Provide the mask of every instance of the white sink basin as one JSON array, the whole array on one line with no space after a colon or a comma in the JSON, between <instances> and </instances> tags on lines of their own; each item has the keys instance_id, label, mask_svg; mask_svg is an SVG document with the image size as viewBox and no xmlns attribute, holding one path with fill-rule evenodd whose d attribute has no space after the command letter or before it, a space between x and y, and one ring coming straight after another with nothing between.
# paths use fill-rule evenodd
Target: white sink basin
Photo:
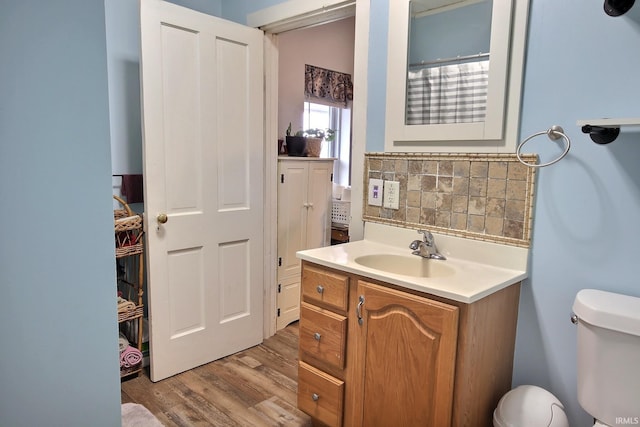
<instances>
[{"instance_id":1,"label":"white sink basin","mask_svg":"<svg viewBox=\"0 0 640 427\"><path fill-rule=\"evenodd\" d=\"M440 234L434 234L440 253L446 256L447 260L425 259L411 254L408 248L408 243L415 239L417 234L414 230L374 223L366 223L364 240L356 240L346 243L297 252L298 258L308 262L400 287L465 303L472 303L522 280L527 277L528 248L519 247Z\"/></svg>"},{"instance_id":2,"label":"white sink basin","mask_svg":"<svg viewBox=\"0 0 640 427\"><path fill-rule=\"evenodd\" d=\"M389 273L415 277L431 278L451 276L455 274L455 269L447 265L445 260L440 260L428 259L413 255L407 256L388 254L374 254L370 255L366 255L354 258L354 262L362 266Z\"/></svg>"}]
</instances>

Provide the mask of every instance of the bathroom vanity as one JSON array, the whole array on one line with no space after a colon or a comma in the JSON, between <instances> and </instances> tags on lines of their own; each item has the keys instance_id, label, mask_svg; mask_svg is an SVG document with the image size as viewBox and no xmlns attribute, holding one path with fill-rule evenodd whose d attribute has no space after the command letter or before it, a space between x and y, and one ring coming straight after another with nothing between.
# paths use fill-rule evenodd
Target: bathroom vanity
<instances>
[{"instance_id":1,"label":"bathroom vanity","mask_svg":"<svg viewBox=\"0 0 640 427\"><path fill-rule=\"evenodd\" d=\"M455 246L450 239L440 236L442 252L446 252L448 261L426 260L411 255L411 250L370 239L327 248L299 252L298 256L303 259L300 326L298 407L312 417L317 424L333 426L377 426L421 424L427 426L491 426L493 411L502 395L511 389L511 383L520 283L526 276L526 257L500 254L498 263L516 260L523 269L474 262L452 256ZM379 255L396 261L387 265L380 263L381 270L366 266L371 257ZM415 230L396 232L394 227L376 225L383 237L393 230L395 235L414 236ZM417 263L444 263L433 270L410 270L414 258ZM479 254L477 245L487 242L472 242L472 249L459 249L459 253ZM393 264L407 262L403 267L411 276L394 273ZM460 286L458 295L456 282L475 280L477 286ZM498 253L505 248L496 244Z\"/></svg>"}]
</instances>

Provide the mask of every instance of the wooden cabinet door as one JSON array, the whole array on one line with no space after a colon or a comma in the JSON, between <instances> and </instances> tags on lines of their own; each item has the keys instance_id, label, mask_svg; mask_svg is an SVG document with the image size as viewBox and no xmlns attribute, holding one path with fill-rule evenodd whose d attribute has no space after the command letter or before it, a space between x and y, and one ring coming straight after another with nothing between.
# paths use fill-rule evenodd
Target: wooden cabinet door
<instances>
[{"instance_id":1,"label":"wooden cabinet door","mask_svg":"<svg viewBox=\"0 0 640 427\"><path fill-rule=\"evenodd\" d=\"M356 334L355 341L358 349L352 379L354 383L355 407L353 416L354 424L368 427L385 426L415 426L440 427L449 426L451 422L458 321L458 308L450 305L365 282L359 280L356 293L361 303L356 313L350 313L353 318L351 333Z\"/></svg>"}]
</instances>

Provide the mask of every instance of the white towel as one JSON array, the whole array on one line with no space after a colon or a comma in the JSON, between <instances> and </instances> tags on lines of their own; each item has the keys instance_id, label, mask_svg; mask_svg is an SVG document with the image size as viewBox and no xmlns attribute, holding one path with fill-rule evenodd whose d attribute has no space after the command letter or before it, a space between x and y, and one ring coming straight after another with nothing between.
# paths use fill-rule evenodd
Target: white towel
<instances>
[{"instance_id":1,"label":"white towel","mask_svg":"<svg viewBox=\"0 0 640 427\"><path fill-rule=\"evenodd\" d=\"M121 297L118 297L118 307L117 309L118 313L121 313L133 310L137 309L136 308L136 304L131 301L125 299Z\"/></svg>"},{"instance_id":2,"label":"white towel","mask_svg":"<svg viewBox=\"0 0 640 427\"><path fill-rule=\"evenodd\" d=\"M119 336L119 352L122 353L130 344L124 334L120 333Z\"/></svg>"}]
</instances>

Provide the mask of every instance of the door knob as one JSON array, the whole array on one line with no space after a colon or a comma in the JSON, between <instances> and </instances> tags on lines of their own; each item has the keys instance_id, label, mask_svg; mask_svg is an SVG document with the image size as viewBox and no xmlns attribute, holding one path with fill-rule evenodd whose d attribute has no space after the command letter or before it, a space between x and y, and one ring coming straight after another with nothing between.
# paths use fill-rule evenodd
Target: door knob
<instances>
[{"instance_id":1,"label":"door knob","mask_svg":"<svg viewBox=\"0 0 640 427\"><path fill-rule=\"evenodd\" d=\"M168 217L167 214L163 213L159 213L161 214L158 214L156 219L159 224L164 224L168 221Z\"/></svg>"}]
</instances>

